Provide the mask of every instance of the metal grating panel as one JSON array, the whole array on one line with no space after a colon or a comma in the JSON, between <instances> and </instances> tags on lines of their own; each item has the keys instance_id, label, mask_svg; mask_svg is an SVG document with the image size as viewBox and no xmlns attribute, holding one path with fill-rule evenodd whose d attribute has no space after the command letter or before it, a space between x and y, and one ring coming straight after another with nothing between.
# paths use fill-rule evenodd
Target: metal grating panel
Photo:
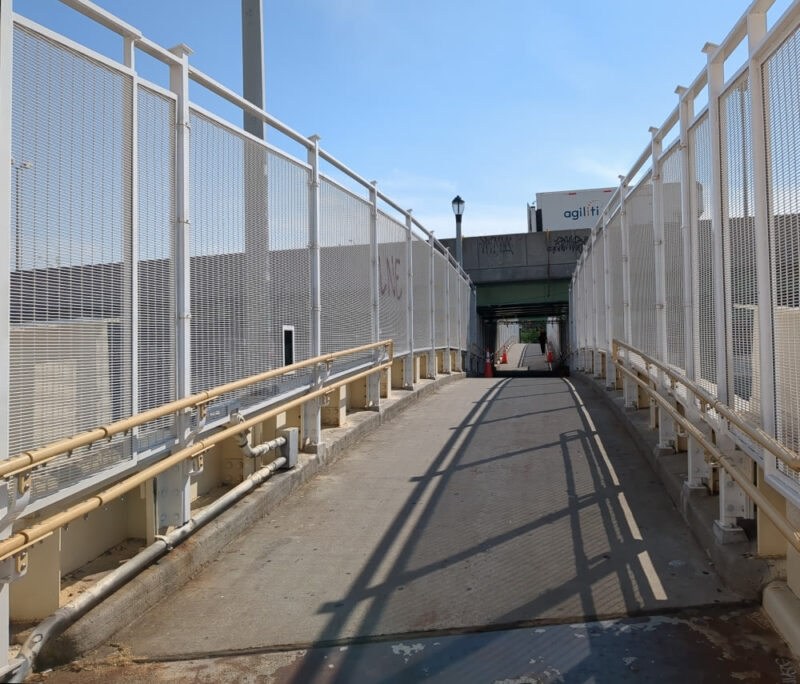
<instances>
[{"instance_id":1,"label":"metal grating panel","mask_svg":"<svg viewBox=\"0 0 800 684\"><path fill-rule=\"evenodd\" d=\"M413 286L413 326L414 346L415 350L430 349L431 343L430 298L430 271L431 249L429 244L413 235L412 244Z\"/></svg>"},{"instance_id":2,"label":"metal grating panel","mask_svg":"<svg viewBox=\"0 0 800 684\"><path fill-rule=\"evenodd\" d=\"M406 227L379 211L377 219L377 228L379 271L379 285L380 339L393 338L395 355L409 352L406 323L408 301L407 286L407 249L406 240L407 232Z\"/></svg>"},{"instance_id":3,"label":"metal grating panel","mask_svg":"<svg viewBox=\"0 0 800 684\"><path fill-rule=\"evenodd\" d=\"M19 26L14 29L12 139L12 189L13 197L10 237L10 403L9 450L11 455L128 415L132 408L131 349L131 179L133 126L131 78ZM58 459L34 473L32 491L33 500L80 481L131 456L129 439L118 435L111 442Z\"/></svg>"},{"instance_id":4,"label":"metal grating panel","mask_svg":"<svg viewBox=\"0 0 800 684\"><path fill-rule=\"evenodd\" d=\"M723 255L727 316L729 328L733 393L732 407L746 419L757 424L761 424L757 312L758 298L753 201L754 192L749 78L746 73L725 93L720 103L720 124L723 142L722 147Z\"/></svg>"},{"instance_id":5,"label":"metal grating panel","mask_svg":"<svg viewBox=\"0 0 800 684\"><path fill-rule=\"evenodd\" d=\"M593 250L594 255L593 259L595 295L595 313L596 319L595 324L596 348L607 351L606 326L605 270L604 242L605 238L604 231L601 231L598 235Z\"/></svg>"},{"instance_id":6,"label":"metal grating panel","mask_svg":"<svg viewBox=\"0 0 800 684\"><path fill-rule=\"evenodd\" d=\"M663 206L665 275L666 323L667 362L680 369L685 369L684 298L684 280L681 185L682 175L680 146L675 146L661 164Z\"/></svg>"},{"instance_id":7,"label":"metal grating panel","mask_svg":"<svg viewBox=\"0 0 800 684\"><path fill-rule=\"evenodd\" d=\"M800 315L800 182L800 78L800 30L789 37L764 65L765 116L767 131L768 167L769 237L770 242L775 372L776 437L789 448L800 452ZM786 474L799 479L778 462L778 467Z\"/></svg>"},{"instance_id":8,"label":"metal grating panel","mask_svg":"<svg viewBox=\"0 0 800 684\"><path fill-rule=\"evenodd\" d=\"M711 221L711 146L709 121L707 113L690 131L691 177L691 215L693 219L692 232L693 296L696 303L693 307L695 336L694 347L697 381L709 391L716 392L716 315L713 294L713 239Z\"/></svg>"},{"instance_id":9,"label":"metal grating panel","mask_svg":"<svg viewBox=\"0 0 800 684\"><path fill-rule=\"evenodd\" d=\"M450 313L449 324L449 346L454 349L458 347L458 342L460 338L459 321L460 308L459 301L460 290L459 289L460 277L454 268L448 264L449 290L449 309Z\"/></svg>"},{"instance_id":10,"label":"metal grating panel","mask_svg":"<svg viewBox=\"0 0 800 684\"><path fill-rule=\"evenodd\" d=\"M654 250L652 183L648 178L634 190L626 204L627 214L629 218L630 281L632 345L653 356L659 356L656 339L655 259Z\"/></svg>"},{"instance_id":11,"label":"metal grating panel","mask_svg":"<svg viewBox=\"0 0 800 684\"><path fill-rule=\"evenodd\" d=\"M270 294L269 298L270 318L275 324L270 346L275 356L274 364L282 365L283 343L282 334L285 325L294 329L295 362L311 358L311 310L309 228L309 194L310 170L289 159L269 151L268 217L270 250L269 254ZM302 385L305 371L296 373L293 379L287 378L282 379L281 391Z\"/></svg>"},{"instance_id":12,"label":"metal grating panel","mask_svg":"<svg viewBox=\"0 0 800 684\"><path fill-rule=\"evenodd\" d=\"M609 263L608 269L611 280L611 310L612 334L614 339L624 339L624 302L622 248L621 219L619 213L608 223L605 233L608 244Z\"/></svg>"},{"instance_id":13,"label":"metal grating panel","mask_svg":"<svg viewBox=\"0 0 800 684\"><path fill-rule=\"evenodd\" d=\"M175 186L175 144L174 140L175 102L140 86L138 93L137 140L138 168L138 202L137 206L138 256L138 405L133 412L145 411L174 400L176 392L175 371L175 276L172 246L172 229L175 212L174 192ZM168 416L140 427L137 447L141 449L173 436L173 416Z\"/></svg>"},{"instance_id":14,"label":"metal grating panel","mask_svg":"<svg viewBox=\"0 0 800 684\"><path fill-rule=\"evenodd\" d=\"M469 284L466 280L461 280L461 289L462 325L460 339L460 348L466 351L468 347L468 339L471 317L471 291Z\"/></svg>"},{"instance_id":15,"label":"metal grating panel","mask_svg":"<svg viewBox=\"0 0 800 684\"><path fill-rule=\"evenodd\" d=\"M295 326L295 345L300 349L299 358L307 354L308 312L291 307L291 302L307 303L308 276L307 221L294 204L287 230L272 232L268 226L275 212L268 210L268 199L284 191L303 203L307 202L307 173L304 168L270 155L263 145L197 112L192 112L191 177L192 207L191 262L191 385L193 393L283 365L283 325ZM238 408L243 409L302 384L302 372L292 376L250 387L222 397L212 404L211 417ZM276 290L291 297L284 300L272 297L273 282ZM281 168L272 190L267 177ZM285 263L281 273L272 273L274 263Z\"/></svg>"},{"instance_id":16,"label":"metal grating panel","mask_svg":"<svg viewBox=\"0 0 800 684\"><path fill-rule=\"evenodd\" d=\"M446 312L447 303L446 296L446 282L448 266L445 256L437 251L434 254L434 283L435 343L437 348L444 347L447 345Z\"/></svg>"},{"instance_id":17,"label":"metal grating panel","mask_svg":"<svg viewBox=\"0 0 800 684\"><path fill-rule=\"evenodd\" d=\"M369 343L371 335L369 322L371 318L370 283L370 204L324 179L320 188L320 208L322 339L322 353L329 353Z\"/></svg>"}]
</instances>

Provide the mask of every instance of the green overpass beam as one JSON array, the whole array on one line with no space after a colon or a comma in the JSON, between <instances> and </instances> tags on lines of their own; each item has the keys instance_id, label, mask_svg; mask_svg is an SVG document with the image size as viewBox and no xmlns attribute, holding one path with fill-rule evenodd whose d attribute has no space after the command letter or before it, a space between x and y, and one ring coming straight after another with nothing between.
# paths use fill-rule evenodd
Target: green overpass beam
<instances>
[{"instance_id":1,"label":"green overpass beam","mask_svg":"<svg viewBox=\"0 0 800 684\"><path fill-rule=\"evenodd\" d=\"M545 280L523 281L493 284L483 284L477 285L477 304L478 308L509 305L514 304L531 304L564 303L569 301L569 293L570 279L562 280Z\"/></svg>"}]
</instances>

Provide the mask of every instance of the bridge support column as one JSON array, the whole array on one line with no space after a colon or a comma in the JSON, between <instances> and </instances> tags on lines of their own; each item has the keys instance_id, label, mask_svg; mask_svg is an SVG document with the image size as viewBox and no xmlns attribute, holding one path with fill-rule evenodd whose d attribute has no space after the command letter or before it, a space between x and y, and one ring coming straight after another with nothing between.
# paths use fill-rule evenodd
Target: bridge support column
<instances>
[{"instance_id":1,"label":"bridge support column","mask_svg":"<svg viewBox=\"0 0 800 684\"><path fill-rule=\"evenodd\" d=\"M381 374L376 372L366 378L366 401L365 405L374 409L379 410L381 394Z\"/></svg>"},{"instance_id":2,"label":"bridge support column","mask_svg":"<svg viewBox=\"0 0 800 684\"><path fill-rule=\"evenodd\" d=\"M627 409L638 409L638 385L625 374L623 377L623 389L624 407ZM624 352L626 367L630 368L629 353L626 349Z\"/></svg>"},{"instance_id":3,"label":"bridge support column","mask_svg":"<svg viewBox=\"0 0 800 684\"><path fill-rule=\"evenodd\" d=\"M604 360L604 356L603 352L599 350L595 350L593 353L593 376L598 379L603 379L605 370Z\"/></svg>"},{"instance_id":4,"label":"bridge support column","mask_svg":"<svg viewBox=\"0 0 800 684\"><path fill-rule=\"evenodd\" d=\"M775 525L759 510L757 514L757 551L760 556L781 556L787 553L788 544ZM765 474L763 469L757 467L757 487L776 508L785 515L787 506L786 499L768 484L764 480Z\"/></svg>"},{"instance_id":5,"label":"bridge support column","mask_svg":"<svg viewBox=\"0 0 800 684\"><path fill-rule=\"evenodd\" d=\"M702 445L690 435L688 438L687 463L687 486L694 489L705 489L709 483L709 467L705 457L705 451Z\"/></svg>"},{"instance_id":6,"label":"bridge support column","mask_svg":"<svg viewBox=\"0 0 800 684\"><path fill-rule=\"evenodd\" d=\"M659 441L658 445L660 449L675 451L675 424L672 418L666 411L659 409L658 424L659 422Z\"/></svg>"},{"instance_id":7,"label":"bridge support column","mask_svg":"<svg viewBox=\"0 0 800 684\"><path fill-rule=\"evenodd\" d=\"M451 360L452 360L451 351L448 347L442 350L442 372L449 375L452 371L452 367Z\"/></svg>"},{"instance_id":8,"label":"bridge support column","mask_svg":"<svg viewBox=\"0 0 800 684\"><path fill-rule=\"evenodd\" d=\"M375 374L348 384L349 398L348 404L350 408L359 409L366 409L379 410L379 396L377 401L370 401L370 382L373 378L377 378L377 374Z\"/></svg>"},{"instance_id":9,"label":"bridge support column","mask_svg":"<svg viewBox=\"0 0 800 684\"><path fill-rule=\"evenodd\" d=\"M334 390L326 395L327 403L321 407L321 421L323 426L334 427L340 427L345 424L346 420L347 398L347 389L345 385Z\"/></svg>"},{"instance_id":10,"label":"bridge support column","mask_svg":"<svg viewBox=\"0 0 800 684\"><path fill-rule=\"evenodd\" d=\"M745 532L738 524L738 520L751 517L748 512L752 505L745 493L736 483L724 469L719 467L719 519L714 522L714 533L718 544L725 544L743 542L747 540ZM728 460L736 465L742 473L748 476L753 464L749 456L734 447L732 440L728 436L718 434L717 444Z\"/></svg>"},{"instance_id":11,"label":"bridge support column","mask_svg":"<svg viewBox=\"0 0 800 684\"><path fill-rule=\"evenodd\" d=\"M386 399L390 398L391 394L391 369L387 368L380 372L380 395L381 399Z\"/></svg>"},{"instance_id":12,"label":"bridge support column","mask_svg":"<svg viewBox=\"0 0 800 684\"><path fill-rule=\"evenodd\" d=\"M391 388L398 389L409 389L413 388L406 384L406 368L410 361L408 356L394 359L391 369Z\"/></svg>"}]
</instances>

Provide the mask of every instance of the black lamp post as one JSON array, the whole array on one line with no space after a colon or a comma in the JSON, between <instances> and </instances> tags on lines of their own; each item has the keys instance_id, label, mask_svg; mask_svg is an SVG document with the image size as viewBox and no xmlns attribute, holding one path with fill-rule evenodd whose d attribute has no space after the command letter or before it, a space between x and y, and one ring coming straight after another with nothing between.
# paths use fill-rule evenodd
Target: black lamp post
<instances>
[{"instance_id":1,"label":"black lamp post","mask_svg":"<svg viewBox=\"0 0 800 684\"><path fill-rule=\"evenodd\" d=\"M457 195L452 201L452 206L456 221L456 260L463 269L462 248L461 222L464 211L465 203L461 197Z\"/></svg>"}]
</instances>

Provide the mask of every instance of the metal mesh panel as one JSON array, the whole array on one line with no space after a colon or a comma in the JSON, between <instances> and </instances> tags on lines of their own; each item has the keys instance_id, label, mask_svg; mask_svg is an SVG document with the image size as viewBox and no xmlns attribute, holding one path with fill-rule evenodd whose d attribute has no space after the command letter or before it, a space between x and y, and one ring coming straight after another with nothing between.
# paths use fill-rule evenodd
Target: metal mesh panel
<instances>
[{"instance_id":1,"label":"metal mesh panel","mask_svg":"<svg viewBox=\"0 0 800 684\"><path fill-rule=\"evenodd\" d=\"M268 217L270 250L269 255L270 293L269 302L271 319L274 323L274 330L271 341L276 364L282 365L283 340L282 335L285 326L294 330L294 361L301 361L311 357L311 330L310 252L308 248L309 220L308 206L310 170L271 151L269 151ZM284 390L302 383L304 373L299 371L292 380L286 378L281 381Z\"/></svg>"},{"instance_id":2,"label":"metal mesh panel","mask_svg":"<svg viewBox=\"0 0 800 684\"><path fill-rule=\"evenodd\" d=\"M619 213L608 223L605 233L608 244L609 263L608 268L611 281L611 301L612 333L615 339L624 339L624 302L621 221Z\"/></svg>"},{"instance_id":3,"label":"metal mesh panel","mask_svg":"<svg viewBox=\"0 0 800 684\"><path fill-rule=\"evenodd\" d=\"M192 112L191 177L192 206L191 263L191 386L194 393L283 365L283 325L296 326L295 344L300 341L300 358L309 351L302 352L303 330L307 330L308 309L297 309L289 303L308 304L307 222L300 207L307 201L307 171L269 155L262 145L197 112ZM228 394L214 403L211 416L255 404L301 383L301 373ZM287 220L290 231L277 231L274 236L268 226L275 212L268 210L268 199L284 191L296 199L288 210L294 214ZM276 170L275 188L268 193L268 178ZM271 297L273 285L287 300ZM273 265L284 264L280 272L272 273ZM276 201L276 210L289 204Z\"/></svg>"},{"instance_id":4,"label":"metal mesh panel","mask_svg":"<svg viewBox=\"0 0 800 684\"><path fill-rule=\"evenodd\" d=\"M457 348L460 337L459 324L459 315L460 311L459 298L459 284L461 279L456 271L452 266L448 264L449 292L449 307L450 311L449 326L449 342L450 348Z\"/></svg>"},{"instance_id":5,"label":"metal mesh panel","mask_svg":"<svg viewBox=\"0 0 800 684\"><path fill-rule=\"evenodd\" d=\"M582 346L591 348L594 336L592 333L592 306L591 269L592 263L589 255L584 262L581 271L581 298L583 301L583 342Z\"/></svg>"},{"instance_id":6,"label":"metal mesh panel","mask_svg":"<svg viewBox=\"0 0 800 684\"><path fill-rule=\"evenodd\" d=\"M598 235L593 250L594 280L596 309L595 314L596 347L603 350L607 350L606 329L606 309L605 286L605 265L604 244L605 236L602 230Z\"/></svg>"},{"instance_id":7,"label":"metal mesh panel","mask_svg":"<svg viewBox=\"0 0 800 684\"><path fill-rule=\"evenodd\" d=\"M468 340L468 333L471 317L471 292L469 284L466 280L461 280L461 304L462 310L460 342L461 350L467 350Z\"/></svg>"},{"instance_id":8,"label":"metal mesh panel","mask_svg":"<svg viewBox=\"0 0 800 684\"><path fill-rule=\"evenodd\" d=\"M684 279L681 189L682 171L680 147L676 145L661 163L664 235L666 326L667 362L681 369L685 369L684 296Z\"/></svg>"},{"instance_id":9,"label":"metal mesh panel","mask_svg":"<svg viewBox=\"0 0 800 684\"><path fill-rule=\"evenodd\" d=\"M407 261L406 228L380 211L377 218L378 257L379 259L379 285L380 339L392 338L394 342L394 350L396 354L408 353L408 344L406 321L408 301L407 286Z\"/></svg>"},{"instance_id":10,"label":"metal mesh panel","mask_svg":"<svg viewBox=\"0 0 800 684\"><path fill-rule=\"evenodd\" d=\"M137 206L138 254L138 404L133 412L145 411L175 400L175 278L172 248L172 229L175 212L174 194L175 182L175 144L174 137L175 105L173 101L140 86L138 94L137 141L138 167L138 202ZM173 416L168 416L140 427L138 449L143 448L172 435Z\"/></svg>"},{"instance_id":11,"label":"metal mesh panel","mask_svg":"<svg viewBox=\"0 0 800 684\"><path fill-rule=\"evenodd\" d=\"M720 103L722 142L723 253L727 314L732 355L733 408L753 423L761 423L757 315L758 299L753 202L753 169L749 77L745 74L726 93Z\"/></svg>"},{"instance_id":12,"label":"metal mesh panel","mask_svg":"<svg viewBox=\"0 0 800 684\"><path fill-rule=\"evenodd\" d=\"M370 204L338 187L327 180L323 180L320 189L320 225L322 300L322 349L325 354L369 343L371 334L369 322L371 318L370 287Z\"/></svg>"},{"instance_id":13,"label":"metal mesh panel","mask_svg":"<svg viewBox=\"0 0 800 684\"><path fill-rule=\"evenodd\" d=\"M581 267L577 272L574 292L575 308L575 328L576 344L578 349L582 348L584 344L585 314L585 300L583 288L583 268Z\"/></svg>"},{"instance_id":14,"label":"metal mesh panel","mask_svg":"<svg viewBox=\"0 0 800 684\"><path fill-rule=\"evenodd\" d=\"M769 240L770 238L775 374L775 387L777 438L789 448L800 452L800 317L800 187L800 81L797 74L800 61L800 32L794 32L763 66L765 92L768 160ZM787 470L778 462L779 468L789 475Z\"/></svg>"},{"instance_id":15,"label":"metal mesh panel","mask_svg":"<svg viewBox=\"0 0 800 684\"><path fill-rule=\"evenodd\" d=\"M430 269L431 250L430 245L417 237L413 235L412 244L413 286L413 326L414 346L415 350L429 349L431 344L430 297Z\"/></svg>"},{"instance_id":16,"label":"metal mesh panel","mask_svg":"<svg viewBox=\"0 0 800 684\"><path fill-rule=\"evenodd\" d=\"M435 312L435 341L436 347L445 347L447 343L446 312L447 303L446 296L446 285L447 271L448 267L446 257L437 251L434 255L434 288L435 296L434 300Z\"/></svg>"},{"instance_id":17,"label":"metal mesh panel","mask_svg":"<svg viewBox=\"0 0 800 684\"><path fill-rule=\"evenodd\" d=\"M631 312L631 323L632 345L650 355L657 356L656 325L655 274L652 191L652 183L648 178L636 188L626 203L629 229Z\"/></svg>"},{"instance_id":18,"label":"metal mesh panel","mask_svg":"<svg viewBox=\"0 0 800 684\"><path fill-rule=\"evenodd\" d=\"M707 113L690 131L691 166L692 176L689 184L692 189L691 212L693 219L693 281L695 305L693 309L695 318L694 324L695 336L694 342L695 364L698 382L710 391L716 392L716 315L713 294L713 239L711 221L711 146L709 121Z\"/></svg>"},{"instance_id":19,"label":"metal mesh panel","mask_svg":"<svg viewBox=\"0 0 800 684\"><path fill-rule=\"evenodd\" d=\"M131 412L131 239L132 79L24 28L14 27L12 139L12 208L10 238L10 403L9 450L13 454L125 416ZM62 457L33 474L32 497L36 500L59 488L69 486L110 465L130 457L130 440L120 435L108 443Z\"/></svg>"}]
</instances>

